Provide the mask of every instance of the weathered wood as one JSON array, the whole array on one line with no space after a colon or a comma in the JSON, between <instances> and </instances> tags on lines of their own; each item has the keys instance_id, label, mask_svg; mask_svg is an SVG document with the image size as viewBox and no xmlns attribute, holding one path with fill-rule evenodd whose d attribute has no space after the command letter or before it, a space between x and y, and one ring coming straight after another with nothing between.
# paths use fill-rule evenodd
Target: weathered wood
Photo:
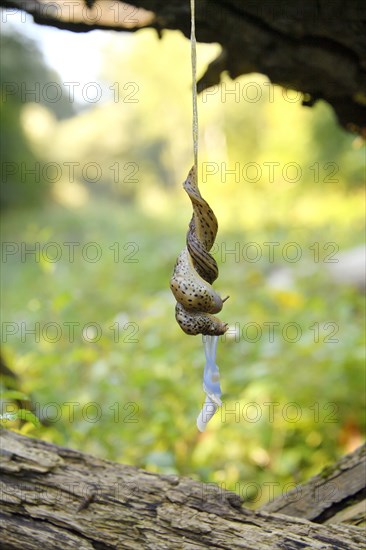
<instances>
[{"instance_id":1,"label":"weathered wood","mask_svg":"<svg viewBox=\"0 0 366 550\"><path fill-rule=\"evenodd\" d=\"M366 13L363 0L290 0L264 0L258 1L226 0L198 0L196 8L196 28L198 40L202 42L219 42L224 52L209 68L199 84L200 89L220 83L221 72L226 70L233 79L247 73L257 72L267 75L272 82L305 93L305 104L311 106L318 98L323 98L332 105L341 124L348 129L366 135ZM84 32L96 29L126 30L133 32L142 28L155 28L160 34L163 29L179 29L189 38L190 26L189 0L130 0L127 4L122 1L109 0L70 2L59 0L0 0L0 6L22 9L33 15L35 22L77 32ZM93 6L91 11L86 11L85 4ZM70 5L72 5L72 18L70 18Z\"/></svg>"},{"instance_id":2,"label":"weathered wood","mask_svg":"<svg viewBox=\"0 0 366 550\"><path fill-rule=\"evenodd\" d=\"M299 517L320 523L333 523L346 522L358 525L365 524L366 506L366 445L364 445L355 452L344 457L334 465L326 468L318 475L314 477L304 485L299 486L295 489L265 505L261 510L271 513L280 513L288 516Z\"/></svg>"},{"instance_id":3,"label":"weathered wood","mask_svg":"<svg viewBox=\"0 0 366 550\"><path fill-rule=\"evenodd\" d=\"M131 548L196 550L205 548L222 549L254 549L258 550L279 549L293 550L302 549L364 549L364 532L359 528L341 524L331 527L284 515L250 511L242 507L240 499L236 494L185 478L157 475L128 466L116 464L10 432L2 429L1 435L2 464L1 489L2 548L18 550L39 549L127 549Z\"/></svg>"}]
</instances>

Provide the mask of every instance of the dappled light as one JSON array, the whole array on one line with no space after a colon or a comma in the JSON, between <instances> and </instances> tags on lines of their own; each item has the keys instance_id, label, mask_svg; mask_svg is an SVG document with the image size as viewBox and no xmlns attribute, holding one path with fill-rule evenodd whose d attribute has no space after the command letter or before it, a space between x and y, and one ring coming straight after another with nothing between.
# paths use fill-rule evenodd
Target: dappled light
<instances>
[{"instance_id":1,"label":"dappled light","mask_svg":"<svg viewBox=\"0 0 366 550\"><path fill-rule=\"evenodd\" d=\"M285 483L300 483L328 463L361 443L365 429L363 379L364 341L363 290L348 268L362 275L364 252L364 178L365 148L362 140L337 126L331 107L321 100L313 108L303 107L301 93L274 86L262 75L253 73L233 81L226 74L221 84L206 90L199 95L200 148L199 153L199 188L218 218L219 232L212 252L221 270L215 289L231 298L224 305L229 331L219 338L218 359L222 376L223 404L203 435L197 432L195 421L204 400L201 381L204 362L200 339L184 335L174 321L174 299L168 287L177 254L183 247L192 209L181 185L192 163L191 128L190 45L180 32L166 32L160 41L155 31L145 30L131 36L111 33L108 42L103 41L101 75L85 86L77 102L55 71L45 65L40 53L34 55L40 91L22 97L21 84L27 77L15 70L27 57L27 46L18 36L3 35L3 46L11 51L12 73L2 71L4 130L2 194L3 330L2 355L20 379L18 390L29 396L40 425L8 419L4 425L45 440L158 472L183 474L243 493L249 505L256 506L269 500L268 488L278 494ZM197 45L200 75L221 50L218 44ZM357 248L356 257L346 259L335 273L343 254ZM9 399L9 411L17 406Z\"/></svg>"}]
</instances>

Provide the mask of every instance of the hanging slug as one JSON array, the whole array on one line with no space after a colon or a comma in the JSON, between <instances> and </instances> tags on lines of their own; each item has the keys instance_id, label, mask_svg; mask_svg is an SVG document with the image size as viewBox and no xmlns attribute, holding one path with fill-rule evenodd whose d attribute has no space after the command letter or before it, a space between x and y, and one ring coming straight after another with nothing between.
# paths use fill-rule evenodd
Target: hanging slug
<instances>
[{"instance_id":1,"label":"hanging slug","mask_svg":"<svg viewBox=\"0 0 366 550\"><path fill-rule=\"evenodd\" d=\"M209 252L216 237L218 226L216 217L206 201L202 197L198 189L195 166L190 171L183 186L191 201L193 209L193 215L189 225L189 229L187 233L186 246L178 257L170 283L171 289L177 301L176 310L176 320L184 332L190 335L198 334L216 336L224 334L229 327L212 314L220 312L224 302L227 298L223 299L217 294L211 285L216 279L218 275L218 269L216 261Z\"/></svg>"},{"instance_id":2,"label":"hanging slug","mask_svg":"<svg viewBox=\"0 0 366 550\"><path fill-rule=\"evenodd\" d=\"M216 364L216 352L218 340L218 336L224 334L228 328L227 324L213 315L221 310L226 299L222 299L211 286L218 276L218 268L215 259L209 254L216 237L218 226L216 217L208 204L202 197L198 188L195 167L193 167L183 185L191 201L193 209L193 215L189 225L186 241L186 246L178 257L170 283L171 289L177 301L175 313L176 319L183 331L190 335L202 334L206 360L204 369L203 388L206 394L206 400L197 419L197 428L202 432L221 404L221 391L218 366Z\"/></svg>"}]
</instances>

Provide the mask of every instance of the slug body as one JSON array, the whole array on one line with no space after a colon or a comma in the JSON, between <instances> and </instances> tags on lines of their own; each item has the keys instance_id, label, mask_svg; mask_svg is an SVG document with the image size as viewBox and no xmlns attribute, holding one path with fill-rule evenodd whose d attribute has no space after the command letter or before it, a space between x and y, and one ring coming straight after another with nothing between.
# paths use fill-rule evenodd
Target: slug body
<instances>
[{"instance_id":1,"label":"slug body","mask_svg":"<svg viewBox=\"0 0 366 550\"><path fill-rule=\"evenodd\" d=\"M183 186L191 201L193 209L193 214L187 234L186 246L178 257L170 283L171 289L177 301L176 310L176 320L184 332L190 335L195 335L199 334L217 336L224 334L229 326L213 315L221 310L224 302L211 286L218 276L218 269L216 261L209 252L215 240L218 227L217 220L212 210L200 194L197 184L195 168L193 166Z\"/></svg>"}]
</instances>

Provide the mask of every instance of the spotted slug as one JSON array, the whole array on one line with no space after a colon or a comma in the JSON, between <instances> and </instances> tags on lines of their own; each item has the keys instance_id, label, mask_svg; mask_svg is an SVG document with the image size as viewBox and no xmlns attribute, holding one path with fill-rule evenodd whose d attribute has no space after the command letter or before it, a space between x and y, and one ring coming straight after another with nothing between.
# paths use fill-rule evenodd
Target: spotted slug
<instances>
[{"instance_id":1,"label":"spotted slug","mask_svg":"<svg viewBox=\"0 0 366 550\"><path fill-rule=\"evenodd\" d=\"M218 276L218 269L216 261L209 252L211 249L216 237L218 226L216 217L209 205L202 197L198 188L195 167L192 167L183 185L192 203L193 213L187 234L186 245L178 257L170 283L170 287L177 301L175 315L178 324L186 334L193 335L200 334L204 335L217 336L224 334L229 326L213 315L221 311L224 301L228 298L222 299L213 289L212 284Z\"/></svg>"}]
</instances>

